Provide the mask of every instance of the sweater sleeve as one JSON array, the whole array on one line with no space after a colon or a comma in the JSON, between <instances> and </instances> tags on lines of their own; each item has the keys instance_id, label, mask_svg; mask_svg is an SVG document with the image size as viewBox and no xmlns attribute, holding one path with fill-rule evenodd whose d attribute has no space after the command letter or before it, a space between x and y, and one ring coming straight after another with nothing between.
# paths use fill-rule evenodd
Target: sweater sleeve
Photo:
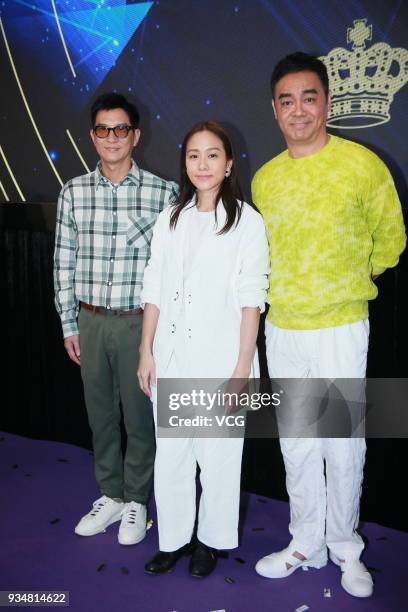
<instances>
[{"instance_id":1,"label":"sweater sleeve","mask_svg":"<svg viewBox=\"0 0 408 612\"><path fill-rule=\"evenodd\" d=\"M376 275L381 274L385 269L396 266L406 244L406 235L400 201L391 175L388 169L380 159L373 172L366 191L363 197L363 204L367 225L373 241L373 248L370 260L372 267L372 273Z\"/></svg>"},{"instance_id":2,"label":"sweater sleeve","mask_svg":"<svg viewBox=\"0 0 408 612\"><path fill-rule=\"evenodd\" d=\"M265 309L266 293L268 286L269 262L269 252L268 243L265 226L261 214L255 213L248 218L247 223L243 237L243 241L241 253L241 264L238 279L238 295L240 307L259 307L261 314ZM245 223L245 219L241 220Z\"/></svg>"},{"instance_id":3,"label":"sweater sleeve","mask_svg":"<svg viewBox=\"0 0 408 612\"><path fill-rule=\"evenodd\" d=\"M160 213L153 230L150 252L150 257L147 265L144 271L143 284L141 294L141 306L143 309L146 303L150 303L156 305L160 310L160 295L163 261L165 253L165 238L166 234L169 230L169 223L170 217L167 208Z\"/></svg>"},{"instance_id":4,"label":"sweater sleeve","mask_svg":"<svg viewBox=\"0 0 408 612\"><path fill-rule=\"evenodd\" d=\"M256 172L252 180L251 185L251 193L252 201L256 206L261 213L261 215L263 211L261 209L262 198L260 196L260 184L261 182L259 176L259 172L260 171Z\"/></svg>"}]
</instances>

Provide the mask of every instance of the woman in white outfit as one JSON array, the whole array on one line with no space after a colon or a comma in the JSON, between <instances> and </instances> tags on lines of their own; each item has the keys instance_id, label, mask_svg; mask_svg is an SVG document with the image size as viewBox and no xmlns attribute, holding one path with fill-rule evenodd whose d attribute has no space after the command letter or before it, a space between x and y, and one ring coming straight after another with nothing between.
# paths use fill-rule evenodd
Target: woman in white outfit
<instances>
[{"instance_id":1,"label":"woman in white outfit","mask_svg":"<svg viewBox=\"0 0 408 612\"><path fill-rule=\"evenodd\" d=\"M261 215L243 200L236 174L231 143L223 127L215 122L201 122L191 128L182 144L180 193L176 202L161 213L154 228L149 262L145 270L141 303L145 305L138 375L141 388L152 397L157 420L156 378L243 379L255 376L258 371L256 340L260 314L264 309L267 285L268 263L268 247L264 224ZM243 438L201 438L196 434L187 438L162 437L157 427L157 446L155 466L155 496L157 508L160 552L144 567L148 573L159 574L169 571L183 554L189 552L196 516L196 469L199 464L202 490L198 516L197 540L190 563L190 575L200 577L210 574L216 565L217 550L237 547L240 479Z\"/></svg>"}]
</instances>

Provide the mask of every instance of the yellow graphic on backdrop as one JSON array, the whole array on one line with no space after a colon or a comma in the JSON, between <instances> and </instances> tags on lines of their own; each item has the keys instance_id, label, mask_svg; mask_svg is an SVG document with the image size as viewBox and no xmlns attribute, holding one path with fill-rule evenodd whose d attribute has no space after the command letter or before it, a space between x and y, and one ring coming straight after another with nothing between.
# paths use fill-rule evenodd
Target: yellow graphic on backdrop
<instances>
[{"instance_id":1,"label":"yellow graphic on backdrop","mask_svg":"<svg viewBox=\"0 0 408 612\"><path fill-rule=\"evenodd\" d=\"M1 145L0 146L0 155L2 158L11 178L17 190L22 201L25 202L26 200L21 190L13 172L7 159L3 149ZM1 190L5 193L4 188ZM8 197L6 193L5 195Z\"/></svg>"},{"instance_id":2,"label":"yellow graphic on backdrop","mask_svg":"<svg viewBox=\"0 0 408 612\"><path fill-rule=\"evenodd\" d=\"M69 130L70 129L66 129L66 133L74 149L83 165L88 173L90 172L90 169L86 163L81 153L72 136Z\"/></svg>"},{"instance_id":3,"label":"yellow graphic on backdrop","mask_svg":"<svg viewBox=\"0 0 408 612\"><path fill-rule=\"evenodd\" d=\"M7 203L8 201L9 203L10 199L1 181L0 182L0 190L3 194L4 197Z\"/></svg>"},{"instance_id":4,"label":"yellow graphic on backdrop","mask_svg":"<svg viewBox=\"0 0 408 612\"><path fill-rule=\"evenodd\" d=\"M22 98L24 104L33 127L44 153L61 187L63 186L63 182L49 154L45 144L42 138L30 108L21 83L17 71L11 52L4 28L1 16L0 17L0 30L2 35L13 73ZM19 189L18 189L21 199L25 201L24 197Z\"/></svg>"},{"instance_id":5,"label":"yellow graphic on backdrop","mask_svg":"<svg viewBox=\"0 0 408 612\"><path fill-rule=\"evenodd\" d=\"M352 51L339 47L332 49L327 56L320 57L327 67L332 95L332 106L328 118L327 125L333 127L341 127L349 129L365 128L385 123L391 120L390 107L395 95L408 81L408 51L403 48L392 48L386 43L377 43L366 49L366 42L372 40L373 29L371 25L367 25L367 19L353 20L353 27L347 28L347 43L352 45Z\"/></svg>"}]
</instances>

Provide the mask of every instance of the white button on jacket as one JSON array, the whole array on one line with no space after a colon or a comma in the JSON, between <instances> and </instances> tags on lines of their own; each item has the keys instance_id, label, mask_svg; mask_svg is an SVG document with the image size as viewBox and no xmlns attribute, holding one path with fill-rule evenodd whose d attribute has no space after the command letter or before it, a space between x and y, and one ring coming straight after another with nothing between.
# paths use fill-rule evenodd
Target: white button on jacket
<instances>
[{"instance_id":1,"label":"white button on jacket","mask_svg":"<svg viewBox=\"0 0 408 612\"><path fill-rule=\"evenodd\" d=\"M242 307L258 307L264 312L269 268L269 251L264 223L260 214L247 204L243 204L241 219L227 234L216 235L225 223L226 213L222 202L217 206L217 226L201 242L187 277L183 273L183 258L185 239L188 232L189 222L195 212L195 206L192 201L181 213L175 230L170 229L169 224L172 207L168 207L160 213L153 231L150 259L145 269L141 298L142 304L151 303L157 306L160 312L153 348L157 377L164 376L173 350L182 370L179 376L188 377L212 378L229 377L235 368L239 352L241 311ZM255 356L252 375L258 375L257 355Z\"/></svg>"}]
</instances>

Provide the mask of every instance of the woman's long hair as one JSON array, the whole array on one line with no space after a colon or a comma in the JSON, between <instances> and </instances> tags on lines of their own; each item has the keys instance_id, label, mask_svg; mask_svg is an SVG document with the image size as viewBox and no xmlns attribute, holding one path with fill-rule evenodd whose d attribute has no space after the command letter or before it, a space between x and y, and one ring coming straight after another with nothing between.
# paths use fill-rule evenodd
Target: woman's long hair
<instances>
[{"instance_id":1,"label":"woman's long hair","mask_svg":"<svg viewBox=\"0 0 408 612\"><path fill-rule=\"evenodd\" d=\"M217 207L221 199L224 205L227 217L225 225L219 230L218 234L223 234L229 231L234 224L239 222L242 211L243 195L239 184L235 166L234 154L231 142L226 131L219 123L211 121L203 121L195 124L187 133L183 141L181 149L180 166L180 189L178 197L174 203L170 219L170 228L175 229L181 212L194 196L196 190L188 176L186 168L186 154L188 142L193 135L199 132L206 131L211 132L221 140L228 160L232 160L232 165L230 175L223 180L216 197L215 210L215 218L217 221Z\"/></svg>"}]
</instances>

